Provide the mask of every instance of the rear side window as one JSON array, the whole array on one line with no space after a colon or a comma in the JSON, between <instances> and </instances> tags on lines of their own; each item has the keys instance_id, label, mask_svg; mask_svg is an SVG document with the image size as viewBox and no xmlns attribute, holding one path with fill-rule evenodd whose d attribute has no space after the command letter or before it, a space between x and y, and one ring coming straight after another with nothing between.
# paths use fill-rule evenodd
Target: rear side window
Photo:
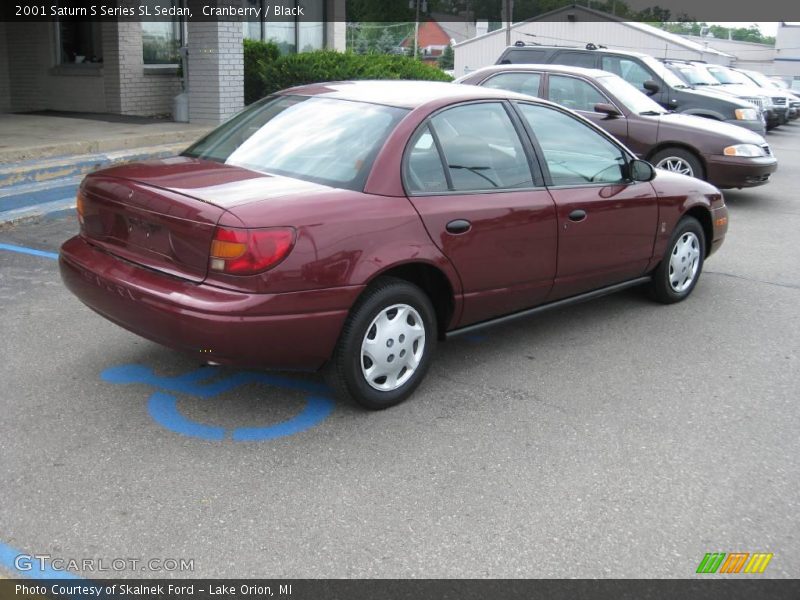
<instances>
[{"instance_id":1,"label":"rear side window","mask_svg":"<svg viewBox=\"0 0 800 600\"><path fill-rule=\"evenodd\" d=\"M620 148L586 124L558 110L540 105L520 104L520 109L539 143L554 185L574 185L619 183L624 181L623 166L627 163L628 157Z\"/></svg>"},{"instance_id":2,"label":"rear side window","mask_svg":"<svg viewBox=\"0 0 800 600\"><path fill-rule=\"evenodd\" d=\"M593 112L595 104L608 102L608 99L603 96L597 89L587 82L574 77L555 75L551 74L549 77L549 98L551 101L571 109L581 111Z\"/></svg>"},{"instance_id":3,"label":"rear side window","mask_svg":"<svg viewBox=\"0 0 800 600\"><path fill-rule=\"evenodd\" d=\"M643 83L654 78L642 65L635 61L624 57L612 56L603 56L601 69L616 74L638 89L644 90Z\"/></svg>"},{"instance_id":4,"label":"rear side window","mask_svg":"<svg viewBox=\"0 0 800 600\"><path fill-rule=\"evenodd\" d=\"M541 73L501 73L493 76L481 84L483 87L506 90L538 97L540 96L539 89L541 77Z\"/></svg>"},{"instance_id":5,"label":"rear side window","mask_svg":"<svg viewBox=\"0 0 800 600\"><path fill-rule=\"evenodd\" d=\"M583 52L575 52L571 51L567 52L562 51L557 54L552 62L556 64L589 68L595 68L596 64L596 55L591 53Z\"/></svg>"},{"instance_id":6,"label":"rear side window","mask_svg":"<svg viewBox=\"0 0 800 600\"><path fill-rule=\"evenodd\" d=\"M539 64L545 61L545 58L547 53L545 50L529 49L510 49L500 61L500 64Z\"/></svg>"},{"instance_id":7,"label":"rear side window","mask_svg":"<svg viewBox=\"0 0 800 600\"><path fill-rule=\"evenodd\" d=\"M429 193L444 192L448 190L448 185L445 174L442 161L429 127L425 126L419 130L411 141L406 165L405 178L407 189L412 193Z\"/></svg>"}]
</instances>

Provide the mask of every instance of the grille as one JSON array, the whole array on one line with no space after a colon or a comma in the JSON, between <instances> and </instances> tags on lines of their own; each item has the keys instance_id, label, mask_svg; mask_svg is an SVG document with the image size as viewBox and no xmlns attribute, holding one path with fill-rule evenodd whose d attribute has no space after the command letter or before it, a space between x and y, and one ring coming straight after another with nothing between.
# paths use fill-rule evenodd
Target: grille
<instances>
[{"instance_id":1,"label":"grille","mask_svg":"<svg viewBox=\"0 0 800 600\"><path fill-rule=\"evenodd\" d=\"M768 144L764 144L761 146L764 151L766 156L772 156L772 153L770 148Z\"/></svg>"},{"instance_id":2,"label":"grille","mask_svg":"<svg viewBox=\"0 0 800 600\"><path fill-rule=\"evenodd\" d=\"M780 106L785 106L786 104L786 98L784 97L772 97L772 100L775 105Z\"/></svg>"},{"instance_id":3,"label":"grille","mask_svg":"<svg viewBox=\"0 0 800 600\"><path fill-rule=\"evenodd\" d=\"M743 97L742 99L753 104L758 107L758 108L763 110L764 106L764 103L762 98L758 97Z\"/></svg>"}]
</instances>

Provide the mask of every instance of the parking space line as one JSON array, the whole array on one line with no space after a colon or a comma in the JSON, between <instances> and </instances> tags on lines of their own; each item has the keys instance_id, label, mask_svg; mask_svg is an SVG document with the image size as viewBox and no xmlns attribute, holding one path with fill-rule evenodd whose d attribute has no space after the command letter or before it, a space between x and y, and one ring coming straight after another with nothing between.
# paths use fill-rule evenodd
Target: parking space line
<instances>
[{"instance_id":1,"label":"parking space line","mask_svg":"<svg viewBox=\"0 0 800 600\"><path fill-rule=\"evenodd\" d=\"M3 243L0 243L0 250L4 250L13 252L57 260L58 258L58 253L49 252L32 248Z\"/></svg>"}]
</instances>

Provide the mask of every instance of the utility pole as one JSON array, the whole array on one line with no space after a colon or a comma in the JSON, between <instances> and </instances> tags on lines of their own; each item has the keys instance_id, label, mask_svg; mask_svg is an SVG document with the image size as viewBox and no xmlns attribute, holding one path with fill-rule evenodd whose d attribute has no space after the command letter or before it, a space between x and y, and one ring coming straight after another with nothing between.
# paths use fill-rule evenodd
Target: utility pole
<instances>
[{"instance_id":1,"label":"utility pole","mask_svg":"<svg viewBox=\"0 0 800 600\"><path fill-rule=\"evenodd\" d=\"M504 0L505 4L506 30L506 46L511 46L511 26L513 11L513 0Z\"/></svg>"},{"instance_id":2,"label":"utility pole","mask_svg":"<svg viewBox=\"0 0 800 600\"><path fill-rule=\"evenodd\" d=\"M423 11L427 12L427 0L409 0L409 8L415 8L416 10L415 24L414 43L414 51L413 56L416 58L418 50L419 38L419 31L420 9L422 8Z\"/></svg>"}]
</instances>

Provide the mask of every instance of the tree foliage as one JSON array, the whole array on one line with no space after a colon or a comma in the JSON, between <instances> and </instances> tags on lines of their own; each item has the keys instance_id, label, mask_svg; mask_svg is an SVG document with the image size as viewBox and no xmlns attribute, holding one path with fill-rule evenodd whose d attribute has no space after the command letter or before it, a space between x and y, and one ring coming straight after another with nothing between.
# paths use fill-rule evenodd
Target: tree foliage
<instances>
[{"instance_id":1,"label":"tree foliage","mask_svg":"<svg viewBox=\"0 0 800 600\"><path fill-rule=\"evenodd\" d=\"M453 79L437 67L428 65L411 57L396 55L373 54L361 55L350 52L339 52L327 50L279 56L272 55L270 59L249 61L245 63L245 103L249 104L263 97L279 90L299 85L320 82L365 79L397 79L449 81Z\"/></svg>"}]
</instances>

